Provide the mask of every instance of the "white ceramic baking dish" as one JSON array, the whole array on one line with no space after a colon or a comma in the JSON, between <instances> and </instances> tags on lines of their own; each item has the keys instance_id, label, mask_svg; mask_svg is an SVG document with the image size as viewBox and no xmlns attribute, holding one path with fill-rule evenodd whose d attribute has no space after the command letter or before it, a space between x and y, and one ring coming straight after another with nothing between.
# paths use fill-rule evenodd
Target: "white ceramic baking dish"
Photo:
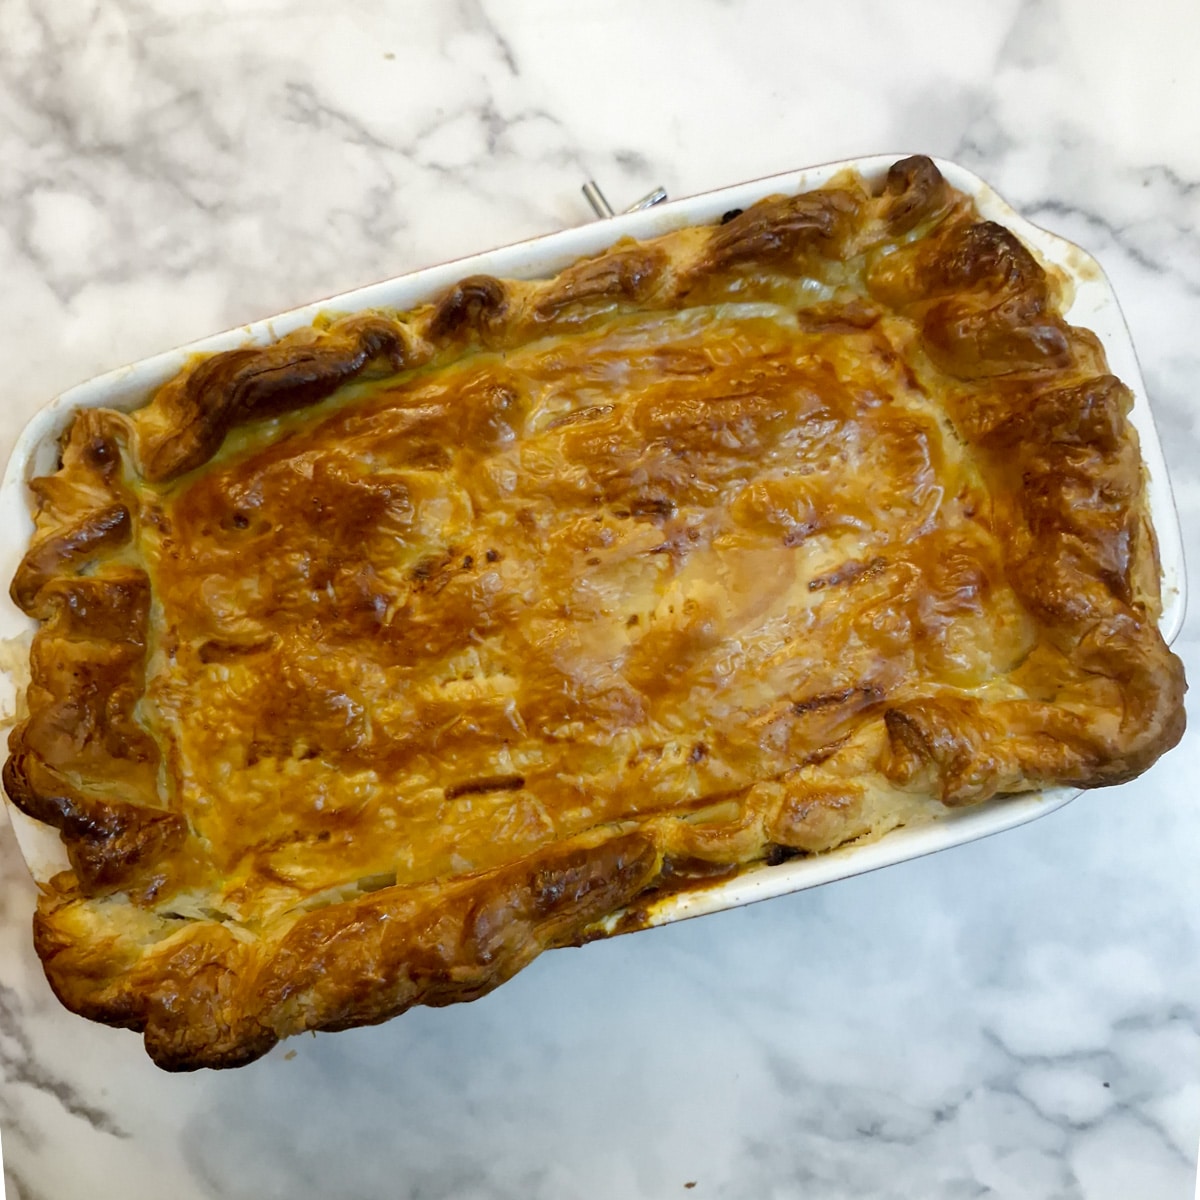
<instances>
[{"instance_id":1,"label":"white ceramic baking dish","mask_svg":"<svg viewBox=\"0 0 1200 1200\"><path fill-rule=\"evenodd\" d=\"M623 237L648 238L685 225L715 221L729 209L748 206L766 195L814 189L849 167L869 181L881 180L899 153L825 164L709 192L424 269L319 302L123 367L73 388L54 399L30 421L15 446L0 491L0 580L11 580L32 530L26 481L55 468L57 440L76 409L102 406L128 410L140 406L193 355L271 341L328 313L380 308L406 309L426 301L463 276L480 273L513 278L549 276L581 256L595 254ZM1185 601L1181 535L1160 446L1131 339L1112 289L1098 263L1082 249L1023 220L979 177L953 162L937 162L948 181L975 199L981 214L1011 228L1048 265L1058 266L1075 284L1069 321L1092 329L1103 342L1112 371L1131 388L1136 399L1132 415L1150 477L1150 504L1159 540L1163 574L1163 635L1171 642L1182 625ZM951 812L930 824L896 830L880 840L813 857L748 870L727 881L671 897L608 923L609 932L675 921L789 893L914 858L1000 832L1049 813L1078 795L1078 790L1056 789L996 801L977 808ZM35 878L44 881L67 864L57 833L7 805L20 847ZM9 602L6 590L0 605L0 639L22 638L34 625Z\"/></svg>"}]
</instances>

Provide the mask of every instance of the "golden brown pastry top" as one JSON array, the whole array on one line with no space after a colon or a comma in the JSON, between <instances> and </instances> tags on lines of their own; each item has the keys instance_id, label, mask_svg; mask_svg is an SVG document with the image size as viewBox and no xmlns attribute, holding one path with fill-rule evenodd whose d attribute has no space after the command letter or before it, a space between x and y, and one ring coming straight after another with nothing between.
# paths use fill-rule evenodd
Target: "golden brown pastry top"
<instances>
[{"instance_id":1,"label":"golden brown pastry top","mask_svg":"<svg viewBox=\"0 0 1200 1200\"><path fill-rule=\"evenodd\" d=\"M1159 575L1127 389L1109 374L1096 338L1063 322L1055 283L1010 232L979 217L924 158L897 163L877 195L851 175L816 193L767 199L722 223L617 246L544 282L465 279L424 310L334 318L277 342L198 359L136 413L79 412L65 440L60 471L34 482L38 532L12 586L16 603L42 623L33 648L28 720L13 733L4 782L16 804L60 829L73 865L43 896L35 929L51 983L70 1008L143 1031L155 1061L172 1068L243 1063L291 1032L378 1021L413 1004L469 999L502 982L545 947L585 938L601 919L640 897L754 861L822 850L1002 792L1119 782L1144 769L1182 734L1182 669L1157 632Z\"/></svg>"}]
</instances>

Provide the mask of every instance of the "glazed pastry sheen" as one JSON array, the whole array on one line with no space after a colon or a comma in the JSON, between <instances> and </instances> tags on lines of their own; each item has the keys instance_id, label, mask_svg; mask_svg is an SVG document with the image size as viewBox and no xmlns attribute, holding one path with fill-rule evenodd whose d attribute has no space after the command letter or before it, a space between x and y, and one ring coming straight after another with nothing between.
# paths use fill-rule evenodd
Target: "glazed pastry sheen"
<instances>
[{"instance_id":1,"label":"glazed pastry sheen","mask_svg":"<svg viewBox=\"0 0 1200 1200\"><path fill-rule=\"evenodd\" d=\"M244 1064L292 1033L381 1021L413 1005L471 1000L503 982L547 947L585 940L620 909L747 865L818 852L999 795L1058 784L1096 786L1131 779L1183 732L1183 670L1158 633L1159 574L1128 390L1109 374L1097 339L1063 321L1061 282L920 158L897 163L875 193L852 174L807 195L769 198L719 224L618 245L543 282L466 278L424 309L331 317L277 342L198 359L135 412L79 411L63 440L60 469L33 482L37 533L11 587L16 603L37 620L27 718L13 733L3 782L22 810L59 828L73 865L43 890L34 935L52 987L71 1010L142 1032L153 1060L170 1069Z\"/></svg>"}]
</instances>

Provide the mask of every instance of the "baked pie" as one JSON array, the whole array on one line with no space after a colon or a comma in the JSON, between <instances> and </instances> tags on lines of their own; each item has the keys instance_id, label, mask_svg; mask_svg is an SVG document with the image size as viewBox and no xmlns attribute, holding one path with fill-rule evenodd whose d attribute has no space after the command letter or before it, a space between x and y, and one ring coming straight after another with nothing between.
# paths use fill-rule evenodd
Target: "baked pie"
<instances>
[{"instance_id":1,"label":"baked pie","mask_svg":"<svg viewBox=\"0 0 1200 1200\"><path fill-rule=\"evenodd\" d=\"M37 621L25 720L12 732L3 783L16 806L60 831L72 865L42 889L34 936L52 988L71 1011L142 1032L153 1061L168 1069L243 1065L300 1030L335 1030L484 995L548 948L596 937L615 913L750 865L817 853L1015 791L1122 783L1142 771L1182 736L1184 672L1159 635L1160 575L1128 389L1108 372L1099 340L1063 319L1066 283L920 158L908 158L874 188L850 172L815 192L768 198L715 224L627 242L537 282L467 277L424 308L329 316L276 342L197 358L137 411L79 410L63 438L59 469L32 482L37 532L11 586L15 603Z\"/></svg>"}]
</instances>

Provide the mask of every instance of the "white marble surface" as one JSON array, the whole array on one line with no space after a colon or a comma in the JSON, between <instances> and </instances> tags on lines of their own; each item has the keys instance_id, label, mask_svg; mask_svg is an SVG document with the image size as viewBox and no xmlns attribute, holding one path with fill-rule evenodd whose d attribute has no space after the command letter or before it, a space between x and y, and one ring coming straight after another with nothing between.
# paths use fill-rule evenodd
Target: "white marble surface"
<instances>
[{"instance_id":1,"label":"white marble surface","mask_svg":"<svg viewBox=\"0 0 1200 1200\"><path fill-rule=\"evenodd\" d=\"M55 392L100 370L234 324L407 269L587 219L578 184L591 174L624 203L661 182L677 195L817 161L876 151L927 150L971 165L1028 215L1097 253L1123 299L1160 424L1194 566L1200 564L1200 232L1200 86L1194 62L1200 26L1196 1L999 0L995 3L593 2L212 0L0 0L0 457L25 419ZM1191 1197L1200 1127L1199 734L1194 734L1137 783L1088 796L1046 820L975 846L765 905L544 958L490 998L452 1010L415 1012L385 1027L295 1041L241 1072L174 1077L155 1071L133 1035L92 1026L58 1008L28 942L33 893L7 829L0 836L0 1112L8 1194L14 1200L324 1197L542 1200L845 1197ZM1177 646L1200 680L1200 600Z\"/></svg>"}]
</instances>

